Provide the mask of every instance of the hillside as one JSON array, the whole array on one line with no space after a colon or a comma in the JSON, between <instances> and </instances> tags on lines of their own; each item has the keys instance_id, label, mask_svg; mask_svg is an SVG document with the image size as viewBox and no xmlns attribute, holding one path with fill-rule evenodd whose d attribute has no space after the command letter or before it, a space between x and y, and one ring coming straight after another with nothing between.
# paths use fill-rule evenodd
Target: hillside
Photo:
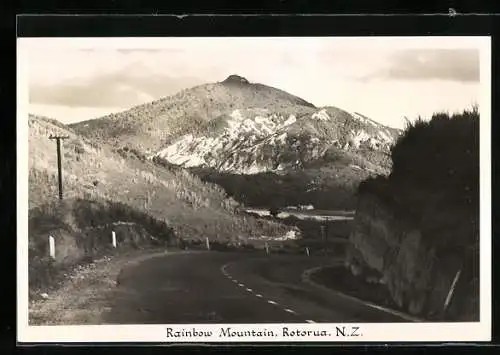
<instances>
[{"instance_id":1,"label":"hillside","mask_svg":"<svg viewBox=\"0 0 500 355\"><path fill-rule=\"evenodd\" d=\"M190 241L203 241L207 238L222 243L246 243L250 240L258 240L262 236L281 238L291 229L269 221L259 221L253 217L238 215L238 203L228 197L220 187L204 182L186 171L165 169L148 160L137 151L125 149L115 149L80 136L71 129L56 121L41 117L29 116L29 219L30 268L41 270L47 263L47 236L52 235L57 239L59 263L70 264L110 246L110 227L114 224L123 243L132 246L144 246L158 241L172 245L178 245ZM64 201L58 201L57 184L57 160L55 141L47 139L52 133L70 136L63 143L63 173Z\"/></svg>"}]
</instances>

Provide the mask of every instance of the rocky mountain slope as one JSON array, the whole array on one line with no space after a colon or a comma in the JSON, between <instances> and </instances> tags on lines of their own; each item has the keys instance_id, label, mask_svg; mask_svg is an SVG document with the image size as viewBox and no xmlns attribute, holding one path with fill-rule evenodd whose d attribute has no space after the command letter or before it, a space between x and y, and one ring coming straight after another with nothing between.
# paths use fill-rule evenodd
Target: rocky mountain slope
<instances>
[{"instance_id":1,"label":"rocky mountain slope","mask_svg":"<svg viewBox=\"0 0 500 355\"><path fill-rule=\"evenodd\" d=\"M299 188L300 199L293 193L290 199L277 199L286 204L295 202L329 204L317 200L327 190L345 189L347 195L351 194L357 183L372 174L388 172L390 167L389 148L399 136L399 130L384 126L358 113L351 113L335 107L317 107L302 99L278 89L261 84L251 83L243 77L232 75L222 82L207 84L184 90L175 95L113 115L72 125L73 129L86 137L122 148L135 149L163 163L189 169L207 181L218 183L232 196L245 203L264 205L269 201L257 201L251 196L273 190L285 195L283 177L289 177L293 182L287 185ZM244 183L239 175L251 176L252 183L266 182L264 191L241 193L235 192L235 184Z\"/></svg>"},{"instance_id":2,"label":"rocky mountain slope","mask_svg":"<svg viewBox=\"0 0 500 355\"><path fill-rule=\"evenodd\" d=\"M302 107L296 115L292 113L288 114L259 108L234 110L229 114L218 117L208 122L194 134L187 134L157 154L171 163L185 167L197 167L212 168L218 171L239 174L253 174L267 172L280 172L292 169L302 168L310 163L337 153L352 152L362 155L364 150L386 153L397 137L397 131L383 126L358 114L352 114L333 107L319 109Z\"/></svg>"}]
</instances>

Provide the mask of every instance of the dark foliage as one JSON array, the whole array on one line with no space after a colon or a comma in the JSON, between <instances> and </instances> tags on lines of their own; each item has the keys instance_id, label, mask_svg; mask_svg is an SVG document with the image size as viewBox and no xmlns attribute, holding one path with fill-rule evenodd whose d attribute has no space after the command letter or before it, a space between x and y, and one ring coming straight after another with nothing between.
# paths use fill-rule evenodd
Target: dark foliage
<instances>
[{"instance_id":1,"label":"dark foliage","mask_svg":"<svg viewBox=\"0 0 500 355\"><path fill-rule=\"evenodd\" d=\"M394 211L396 218L406 221L420 229L428 242L437 247L449 250L466 246L478 246L479 192L479 116L478 109L474 107L461 113L452 114L436 113L427 121L420 118L414 122L409 124L403 134L392 148L391 157L393 162L392 171L389 177L379 176L363 181L358 188L358 194L373 194Z\"/></svg>"},{"instance_id":2,"label":"dark foliage","mask_svg":"<svg viewBox=\"0 0 500 355\"><path fill-rule=\"evenodd\" d=\"M395 182L401 181L416 184L431 190L445 189L451 198L458 195L463 197L463 201L454 201L471 204L478 201L472 201L478 194L479 164L479 111L475 108L458 114L449 115L444 113L435 113L430 121L425 121L420 118L413 123L410 123L404 133L393 147L391 153L393 164L391 179Z\"/></svg>"},{"instance_id":3,"label":"dark foliage","mask_svg":"<svg viewBox=\"0 0 500 355\"><path fill-rule=\"evenodd\" d=\"M192 168L191 172L207 183L211 183L219 185L226 191L228 195L237 201L247 206L269 208L274 209L292 206L311 204L320 209L329 209L336 208L338 209L353 208L355 204L354 194L355 189L348 186L344 186L339 183L338 186L326 186L313 190L308 190L308 186L310 182L310 177L299 173L282 175L271 173L263 173L252 175L242 175L219 172L209 169L198 169Z\"/></svg>"}]
</instances>

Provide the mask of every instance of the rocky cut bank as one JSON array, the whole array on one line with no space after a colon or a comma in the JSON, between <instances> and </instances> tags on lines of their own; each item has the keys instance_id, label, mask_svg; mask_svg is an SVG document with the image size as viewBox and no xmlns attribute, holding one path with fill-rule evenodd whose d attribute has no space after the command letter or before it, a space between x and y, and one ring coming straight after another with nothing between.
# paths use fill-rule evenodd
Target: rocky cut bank
<instances>
[{"instance_id":1,"label":"rocky cut bank","mask_svg":"<svg viewBox=\"0 0 500 355\"><path fill-rule=\"evenodd\" d=\"M357 210L345 264L355 275L379 275L379 282L387 287L394 303L405 311L429 320L466 321L479 321L479 115L477 107L459 114L435 114L430 121L418 120L409 126L390 152L393 162L391 174L387 177L380 176L363 181L358 190Z\"/></svg>"}]
</instances>

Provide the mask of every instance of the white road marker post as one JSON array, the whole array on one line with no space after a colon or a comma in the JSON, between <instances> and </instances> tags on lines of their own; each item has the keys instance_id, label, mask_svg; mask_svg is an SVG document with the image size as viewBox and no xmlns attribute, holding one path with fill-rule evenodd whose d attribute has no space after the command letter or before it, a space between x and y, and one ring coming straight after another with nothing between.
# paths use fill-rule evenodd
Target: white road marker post
<instances>
[{"instance_id":1,"label":"white road marker post","mask_svg":"<svg viewBox=\"0 0 500 355\"><path fill-rule=\"evenodd\" d=\"M49 236L49 252L50 258L54 259L55 261L55 238L54 240L53 236Z\"/></svg>"},{"instance_id":2,"label":"white road marker post","mask_svg":"<svg viewBox=\"0 0 500 355\"><path fill-rule=\"evenodd\" d=\"M116 235L115 231L112 231L112 244L113 248L116 248L117 246Z\"/></svg>"},{"instance_id":3,"label":"white road marker post","mask_svg":"<svg viewBox=\"0 0 500 355\"><path fill-rule=\"evenodd\" d=\"M269 247L267 241L265 244L266 254L269 255Z\"/></svg>"},{"instance_id":4,"label":"white road marker post","mask_svg":"<svg viewBox=\"0 0 500 355\"><path fill-rule=\"evenodd\" d=\"M309 248L307 246L306 248L306 252L307 256L310 256Z\"/></svg>"},{"instance_id":5,"label":"white road marker post","mask_svg":"<svg viewBox=\"0 0 500 355\"><path fill-rule=\"evenodd\" d=\"M208 237L206 237L206 244L207 250L210 250L210 243Z\"/></svg>"}]
</instances>

